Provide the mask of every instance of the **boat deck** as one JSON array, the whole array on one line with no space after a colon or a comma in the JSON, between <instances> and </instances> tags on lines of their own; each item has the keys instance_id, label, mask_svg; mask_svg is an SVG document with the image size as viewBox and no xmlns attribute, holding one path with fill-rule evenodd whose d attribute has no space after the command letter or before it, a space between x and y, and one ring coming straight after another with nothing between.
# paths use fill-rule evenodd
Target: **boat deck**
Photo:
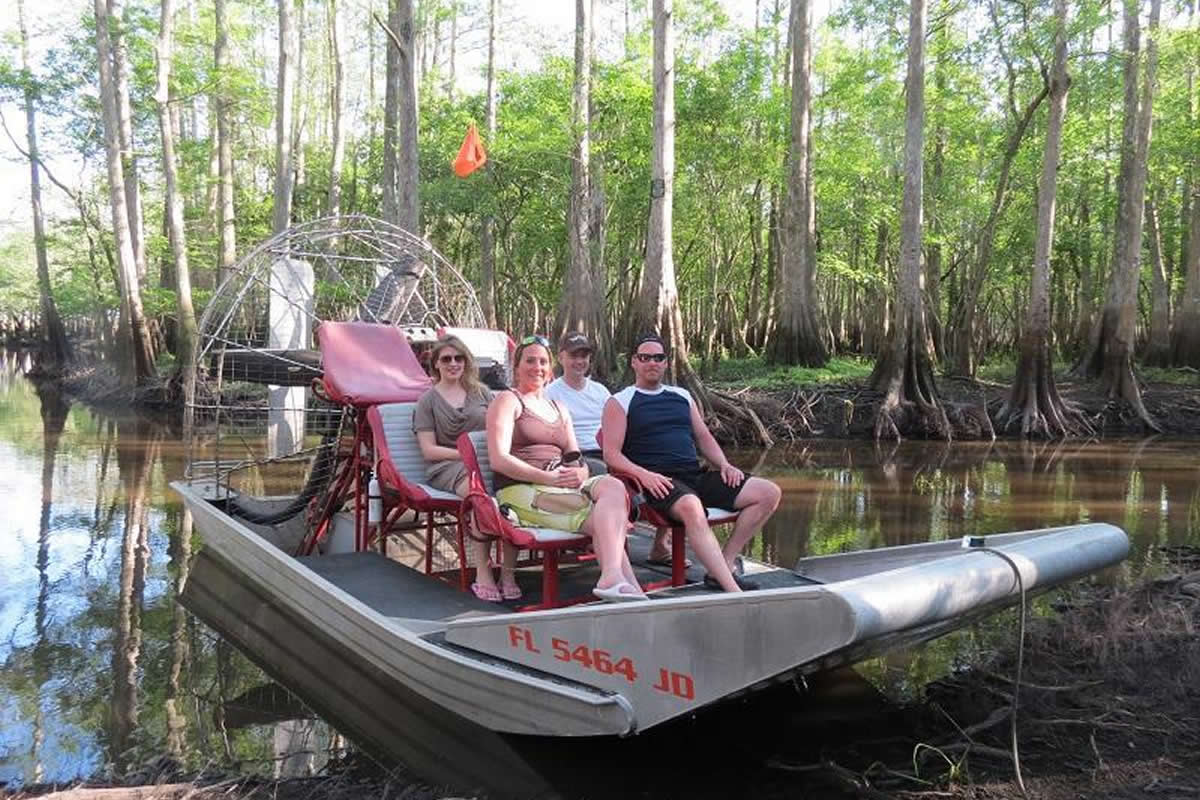
<instances>
[{"instance_id":1,"label":"boat deck","mask_svg":"<svg viewBox=\"0 0 1200 800\"><path fill-rule=\"evenodd\" d=\"M432 621L444 620L466 614L489 614L508 613L541 600L541 569L535 566L517 569L517 580L524 593L522 599L500 603L484 602L444 580L431 580L421 572L377 553L348 553L303 557L298 560L318 575L385 616ZM593 561L560 566L560 597L588 599L599 572ZM644 585L670 579L670 567L646 564L651 540L649 536L636 532L629 537L630 558L639 579ZM780 588L812 585L818 581L795 575L792 571L750 564L751 576L762 588ZM689 584L681 587L662 589L651 593L651 597L677 597L714 592L703 585L704 568L695 564L687 570Z\"/></svg>"}]
</instances>

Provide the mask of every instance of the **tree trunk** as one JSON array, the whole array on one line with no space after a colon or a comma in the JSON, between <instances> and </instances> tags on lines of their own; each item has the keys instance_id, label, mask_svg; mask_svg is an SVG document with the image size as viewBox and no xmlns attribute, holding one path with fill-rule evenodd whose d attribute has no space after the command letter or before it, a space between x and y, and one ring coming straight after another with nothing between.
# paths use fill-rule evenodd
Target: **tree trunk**
<instances>
[{"instance_id":1,"label":"tree trunk","mask_svg":"<svg viewBox=\"0 0 1200 800\"><path fill-rule=\"evenodd\" d=\"M1085 180L1083 184L1079 223L1079 274L1077 292L1077 318L1071 344L1071 351L1074 356L1086 350L1095 316L1094 287L1096 268L1093 262L1092 233L1091 229L1089 200L1090 182Z\"/></svg>"},{"instance_id":2,"label":"tree trunk","mask_svg":"<svg viewBox=\"0 0 1200 800\"><path fill-rule=\"evenodd\" d=\"M293 71L293 103L291 137L292 171L293 176L292 195L289 205L289 210L294 209L297 204L301 203L307 179L305 151L303 145L303 134L308 124L308 107L304 90L309 84L309 79L305 72L304 60L305 52L305 38L307 19L305 2L295 2L294 8L293 27L295 32L293 38L295 56Z\"/></svg>"},{"instance_id":3,"label":"tree trunk","mask_svg":"<svg viewBox=\"0 0 1200 800\"><path fill-rule=\"evenodd\" d=\"M905 175L901 214L901 240L900 263L897 278L894 322L888 344L871 375L870 386L884 393L875 422L875 439L890 435L900 439L902 428L949 439L951 434L948 420L940 405L934 378L921 288L925 28L927 12L925 0L911 0L906 88ZM915 405L919 418L913 425L908 424L909 407Z\"/></svg>"},{"instance_id":4,"label":"tree trunk","mask_svg":"<svg viewBox=\"0 0 1200 800\"><path fill-rule=\"evenodd\" d=\"M606 372L611 350L607 328L603 287L597 285L590 240L591 225L590 156L590 44L593 33L591 14L591 0L575 0L576 16L575 43L575 70L572 103L572 129L574 140L570 192L567 210L568 260L556 334L560 336L567 331L580 330L587 334L596 347L593 363L600 378Z\"/></svg>"},{"instance_id":5,"label":"tree trunk","mask_svg":"<svg viewBox=\"0 0 1200 800\"><path fill-rule=\"evenodd\" d=\"M399 28L394 32L399 40L392 43L399 53L399 75L398 96L399 116L398 125L399 141L397 167L397 224L416 235L421 236L420 216L418 141L418 105L414 50L413 0L398 0L399 12L398 18Z\"/></svg>"},{"instance_id":6,"label":"tree trunk","mask_svg":"<svg viewBox=\"0 0 1200 800\"><path fill-rule=\"evenodd\" d=\"M386 51L383 149L382 178L383 182L382 201L384 219L395 224L399 224L399 211L397 191L398 161L398 134L400 75L400 48L392 42L393 32L400 26L400 4L407 0L390 0L387 22L384 27L390 41L385 45Z\"/></svg>"},{"instance_id":7,"label":"tree trunk","mask_svg":"<svg viewBox=\"0 0 1200 800\"><path fill-rule=\"evenodd\" d=\"M943 335L941 293L940 287L943 264L942 232L940 222L941 206L945 199L943 183L946 147L948 136L942 99L946 96L948 77L948 59L950 47L950 24L944 24L939 27L934 72L934 79L939 101L934 134L933 163L931 169L931 186L928 192L926 209L927 223L933 235L926 254L925 281L925 290L927 298L928 326L935 358L940 361L946 357ZM942 0L940 13L948 17L951 12L949 0Z\"/></svg>"},{"instance_id":8,"label":"tree trunk","mask_svg":"<svg viewBox=\"0 0 1200 800\"><path fill-rule=\"evenodd\" d=\"M165 197L167 225L174 267L177 317L176 335L177 339L176 351L179 376L185 391L189 391L194 379L194 350L198 341L196 320L192 301L190 272L186 245L182 202L179 191L173 127L169 107L169 87L173 50L173 0L161 0L159 33L157 45L157 77L155 97L162 144L162 157L165 180Z\"/></svg>"},{"instance_id":9,"label":"tree trunk","mask_svg":"<svg viewBox=\"0 0 1200 800\"><path fill-rule=\"evenodd\" d=\"M458 36L458 19L459 7L457 2L451 2L450 34L447 77L445 85L445 92L448 99L453 102L455 97L456 67Z\"/></svg>"},{"instance_id":10,"label":"tree trunk","mask_svg":"<svg viewBox=\"0 0 1200 800\"><path fill-rule=\"evenodd\" d=\"M233 141L231 120L232 108L229 85L229 27L225 12L226 0L214 0L215 41L214 46L214 64L218 82L216 115L217 121L219 188L219 244L216 289L236 263L236 228L234 202L234 169L232 153Z\"/></svg>"},{"instance_id":11,"label":"tree trunk","mask_svg":"<svg viewBox=\"0 0 1200 800\"><path fill-rule=\"evenodd\" d=\"M278 235L290 226L294 174L293 151L293 119L296 81L296 60L297 56L294 0L278 0L279 39L278 48L275 134L275 174L273 220L273 232Z\"/></svg>"},{"instance_id":12,"label":"tree trunk","mask_svg":"<svg viewBox=\"0 0 1200 800\"><path fill-rule=\"evenodd\" d=\"M1066 403L1059 394L1055 383L1050 343L1050 258L1055 224L1057 175L1070 79L1067 70L1067 0L1055 0L1054 11L1056 25L1053 62L1049 78L1049 109L1043 162L1038 191L1035 249L1031 279L1030 302L1017 370L1009 398L999 415L1000 424L1006 428L1020 420L1022 437L1041 435L1052 437L1082 434L1091 430L1079 411Z\"/></svg>"},{"instance_id":13,"label":"tree trunk","mask_svg":"<svg viewBox=\"0 0 1200 800\"><path fill-rule=\"evenodd\" d=\"M1180 298L1172 330L1172 364L1200 368L1200 197L1194 196L1192 200L1189 239L1189 246L1184 289Z\"/></svg>"},{"instance_id":14,"label":"tree trunk","mask_svg":"<svg viewBox=\"0 0 1200 800\"><path fill-rule=\"evenodd\" d=\"M137 157L133 136L131 103L129 94L130 72L128 50L125 40L125 25L124 0L108 0L108 13L111 56L118 113L122 164L125 184L125 199L131 240L139 281L146 277L147 263L144 239L144 214L138 178Z\"/></svg>"},{"instance_id":15,"label":"tree trunk","mask_svg":"<svg viewBox=\"0 0 1200 800\"><path fill-rule=\"evenodd\" d=\"M1200 153L1193 150L1190 174L1184 185L1185 201L1181 203L1183 236L1181 234L1180 265L1184 278L1183 291L1178 300L1171 335L1171 361L1173 365L1200 368L1200 189ZM1194 129L1195 121L1194 83L1197 63L1192 59L1187 66L1187 118L1190 129ZM1189 29L1193 30L1197 3L1193 0L1189 7Z\"/></svg>"},{"instance_id":16,"label":"tree trunk","mask_svg":"<svg viewBox=\"0 0 1200 800\"><path fill-rule=\"evenodd\" d=\"M155 375L154 355L141 299L137 267L133 253L126 202L120 138L120 123L108 28L108 14L105 0L94 0L94 12L96 27L97 58L103 114L111 213L117 252L118 280L122 303L122 318L126 321L121 327L128 337L118 348L127 350L122 355L122 371L128 385L134 385Z\"/></svg>"},{"instance_id":17,"label":"tree trunk","mask_svg":"<svg viewBox=\"0 0 1200 800\"><path fill-rule=\"evenodd\" d=\"M1147 348L1144 361L1148 366L1166 366L1170 364L1170 278L1169 271L1164 262L1161 232L1159 222L1158 203L1152 198L1148 204L1146 215L1149 226L1148 234L1151 259L1150 267L1152 300Z\"/></svg>"},{"instance_id":18,"label":"tree trunk","mask_svg":"<svg viewBox=\"0 0 1200 800\"><path fill-rule=\"evenodd\" d=\"M1161 0L1152 0L1144 82L1140 104L1138 83L1140 39L1138 0L1124 0L1124 114L1112 272L1105 305L1093 329L1089 351L1074 370L1087 377L1099 379L1102 388L1110 397L1128 402L1148 428L1159 429L1145 407L1132 369L1147 170L1147 158L1151 132L1152 106L1157 60L1155 37L1157 33Z\"/></svg>"},{"instance_id":19,"label":"tree trunk","mask_svg":"<svg viewBox=\"0 0 1200 800\"><path fill-rule=\"evenodd\" d=\"M707 410L707 397L688 361L686 339L680 310L673 255L672 226L672 205L675 156L674 149L674 63L673 0L653 0L653 121L650 204L645 266L639 292L623 337L624 352L631 352L637 337L646 332L656 332L662 337L671 355L672 380L696 390L696 400Z\"/></svg>"},{"instance_id":20,"label":"tree trunk","mask_svg":"<svg viewBox=\"0 0 1200 800\"><path fill-rule=\"evenodd\" d=\"M829 359L817 320L815 289L816 260L815 207L811 163L811 7L808 0L791 0L792 83L791 131L788 157L789 177L783 214L782 248L778 287L778 318L767 350L770 360L777 363L823 366Z\"/></svg>"},{"instance_id":21,"label":"tree trunk","mask_svg":"<svg viewBox=\"0 0 1200 800\"><path fill-rule=\"evenodd\" d=\"M42 323L43 352L39 361L39 369L46 374L59 374L72 358L66 330L55 303L49 271L44 219L41 198L41 182L35 106L35 98L29 54L29 38L24 15L24 0L17 0L18 20L22 66L25 72L24 107L26 120L27 156L30 166L30 193L39 298Z\"/></svg>"},{"instance_id":22,"label":"tree trunk","mask_svg":"<svg viewBox=\"0 0 1200 800\"><path fill-rule=\"evenodd\" d=\"M343 25L338 6L339 0L328 0L327 10L328 18L330 56L332 72L332 85L330 102L332 117L332 150L328 196L328 210L330 215L337 216L341 214L342 176L344 165L345 139L345 126L342 112L345 75L345 68L342 56Z\"/></svg>"},{"instance_id":23,"label":"tree trunk","mask_svg":"<svg viewBox=\"0 0 1200 800\"><path fill-rule=\"evenodd\" d=\"M489 205L481 221L481 305L488 327L497 328L496 305L494 219ZM485 121L488 145L494 146L496 130L495 53L498 0L489 0L488 9L488 33L485 100ZM485 174L491 176L491 164L485 164Z\"/></svg>"}]
</instances>

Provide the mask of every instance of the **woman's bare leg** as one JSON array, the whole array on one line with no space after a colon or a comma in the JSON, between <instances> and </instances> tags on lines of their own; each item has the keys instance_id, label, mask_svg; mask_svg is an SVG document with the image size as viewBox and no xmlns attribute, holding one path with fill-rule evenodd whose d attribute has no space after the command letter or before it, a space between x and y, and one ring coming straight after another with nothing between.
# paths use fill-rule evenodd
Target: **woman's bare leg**
<instances>
[{"instance_id":1,"label":"woman's bare leg","mask_svg":"<svg viewBox=\"0 0 1200 800\"><path fill-rule=\"evenodd\" d=\"M625 535L627 528L626 492L624 486L614 478L606 476L593 484L591 491L595 506L581 530L591 536L601 574L597 584L597 588L608 588L626 581L639 590L639 585L627 560L625 549Z\"/></svg>"}]
</instances>

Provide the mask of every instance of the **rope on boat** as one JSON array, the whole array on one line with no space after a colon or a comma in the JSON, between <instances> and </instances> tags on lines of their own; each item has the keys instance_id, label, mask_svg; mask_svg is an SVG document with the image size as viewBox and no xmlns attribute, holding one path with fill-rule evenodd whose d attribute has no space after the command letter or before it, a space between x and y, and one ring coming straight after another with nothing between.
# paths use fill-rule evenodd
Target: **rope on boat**
<instances>
[{"instance_id":1,"label":"rope on boat","mask_svg":"<svg viewBox=\"0 0 1200 800\"><path fill-rule=\"evenodd\" d=\"M1020 766L1017 727L1019 696L1023 663L1023 651L1025 636L1027 605L1027 599L1022 577L1019 569L1011 557L995 548L980 545L964 544L970 549L975 549L996 555L1007 563L1012 570L1017 583L1020 595L1019 635L1018 641L1017 660L1014 680L1012 712L1010 717L1011 743L1012 756L1017 784L1023 797L1029 797L1024 783Z\"/></svg>"}]
</instances>

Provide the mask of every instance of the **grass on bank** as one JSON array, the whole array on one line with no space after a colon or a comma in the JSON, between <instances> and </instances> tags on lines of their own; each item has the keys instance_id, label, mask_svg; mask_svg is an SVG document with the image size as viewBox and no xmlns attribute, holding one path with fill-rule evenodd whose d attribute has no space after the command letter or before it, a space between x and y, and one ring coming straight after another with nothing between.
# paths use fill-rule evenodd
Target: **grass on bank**
<instances>
[{"instance_id":1,"label":"grass on bank","mask_svg":"<svg viewBox=\"0 0 1200 800\"><path fill-rule=\"evenodd\" d=\"M825 366L815 368L767 364L761 356L721 360L710 373L705 375L706 381L719 388L750 388L768 391L787 389L802 385L840 383L865 380L870 375L873 363L869 360L854 356L837 356L829 360Z\"/></svg>"},{"instance_id":2,"label":"grass on bank","mask_svg":"<svg viewBox=\"0 0 1200 800\"><path fill-rule=\"evenodd\" d=\"M835 384L866 380L871 375L873 360L861 356L844 355L831 358L825 366L817 368L767 364L761 356L720 360L712 370L702 374L705 381L720 389L736 389L749 388L766 391L785 390L807 385ZM1200 373L1187 368L1166 368L1135 365L1135 371L1139 378L1150 383L1169 384L1188 387L1200 387ZM976 377L981 381L1008 386L1013 383L1016 371L1016 357L1006 356L991 359L979 366ZM1071 365L1060 360L1054 367L1059 380L1067 380L1065 373ZM701 365L697 360L692 366L700 370ZM939 372L938 379L945 377Z\"/></svg>"}]
</instances>

